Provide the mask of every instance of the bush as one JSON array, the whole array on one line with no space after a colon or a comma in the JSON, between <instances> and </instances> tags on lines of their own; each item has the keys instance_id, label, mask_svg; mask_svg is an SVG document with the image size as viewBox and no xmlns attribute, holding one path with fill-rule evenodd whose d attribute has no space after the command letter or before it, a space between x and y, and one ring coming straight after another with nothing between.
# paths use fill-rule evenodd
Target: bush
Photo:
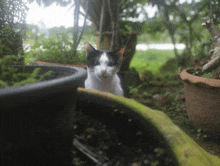
<instances>
[{"instance_id":1,"label":"bush","mask_svg":"<svg viewBox=\"0 0 220 166\"><path fill-rule=\"evenodd\" d=\"M0 88L6 88L10 86L20 86L25 84L29 84L37 82L44 80L44 78L50 74L51 74L52 71L44 72L39 68L35 68L33 71L29 71L24 68L12 66L10 65L15 65L19 64L19 58L14 55L8 55L1 59L0 60Z\"/></svg>"},{"instance_id":2,"label":"bush","mask_svg":"<svg viewBox=\"0 0 220 166\"><path fill-rule=\"evenodd\" d=\"M177 66L175 58L169 58L165 63L165 64L161 66L159 70L161 72L159 73L164 73L171 72L171 73L179 71L178 70L178 66Z\"/></svg>"},{"instance_id":3,"label":"bush","mask_svg":"<svg viewBox=\"0 0 220 166\"><path fill-rule=\"evenodd\" d=\"M26 8L25 3L20 0L17 0L11 1L4 0L0 2L0 16L1 14L0 21L0 58L2 58L5 56L12 54L16 56L20 56L20 64L23 64L23 59L22 54L23 56L22 38L24 38L26 26L25 21L25 14Z\"/></svg>"},{"instance_id":4,"label":"bush","mask_svg":"<svg viewBox=\"0 0 220 166\"><path fill-rule=\"evenodd\" d=\"M69 41L69 39L64 37L59 40L56 40L58 39L52 37L52 38L42 40L41 42L37 43L32 46L32 50L24 55L28 58L33 58L37 60L49 62L67 64L85 64L87 60L86 55L84 51L77 51L75 56L74 54L74 50L72 49L71 48L71 44ZM43 49L39 49L40 46Z\"/></svg>"}]
</instances>

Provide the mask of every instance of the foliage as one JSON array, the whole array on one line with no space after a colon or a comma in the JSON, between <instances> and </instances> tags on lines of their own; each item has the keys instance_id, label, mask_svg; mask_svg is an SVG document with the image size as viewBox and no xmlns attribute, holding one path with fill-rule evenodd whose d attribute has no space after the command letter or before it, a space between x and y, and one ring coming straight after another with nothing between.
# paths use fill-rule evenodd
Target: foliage
<instances>
[{"instance_id":1,"label":"foliage","mask_svg":"<svg viewBox=\"0 0 220 166\"><path fill-rule=\"evenodd\" d=\"M143 70L145 71L141 72L140 77L141 80L147 82L151 81L153 77L153 72L152 74L151 70Z\"/></svg>"},{"instance_id":2,"label":"foliage","mask_svg":"<svg viewBox=\"0 0 220 166\"><path fill-rule=\"evenodd\" d=\"M85 13L86 11L84 18L84 24L82 29L80 33L79 30L79 21L80 7L81 1L79 0L74 0L74 2L71 0L66 1L64 0L56 0L52 1L40 0L35 0L38 4L41 5L43 4L46 8L54 3L61 6L66 6L70 4L72 4L71 7L72 9L74 6L74 26L72 36L71 34L73 41L72 39L73 43L72 42L71 46L74 56L76 56L76 51L79 44L81 40L84 33L85 28L86 24L88 9L88 3L86 6ZM30 3L32 3L34 0L29 0L27 1Z\"/></svg>"},{"instance_id":3,"label":"foliage","mask_svg":"<svg viewBox=\"0 0 220 166\"><path fill-rule=\"evenodd\" d=\"M218 24L220 23L220 4L219 0L210 0L209 2L209 6L208 4L207 7L201 12L202 18L202 19L204 22L210 19L214 19L217 25ZM202 0L203 3L207 2L205 1L207 0Z\"/></svg>"},{"instance_id":4,"label":"foliage","mask_svg":"<svg viewBox=\"0 0 220 166\"><path fill-rule=\"evenodd\" d=\"M33 45L31 51L26 53L26 57L28 58L32 58L38 60L50 62L68 64L79 64L77 63L85 64L86 62L86 57L85 52L81 51L77 51L77 56L74 56L74 53L70 46L71 44L68 34L65 33L61 34L60 34L56 37L51 37L45 40L43 35L39 38L39 42ZM42 47L42 49L38 48L41 47Z\"/></svg>"},{"instance_id":5,"label":"foliage","mask_svg":"<svg viewBox=\"0 0 220 166\"><path fill-rule=\"evenodd\" d=\"M25 12L27 9L24 3L20 0L1 0L0 3L0 58L1 58L6 55L11 54L18 56L16 55L22 55L23 52L22 47L22 37L24 36L25 32Z\"/></svg>"},{"instance_id":6,"label":"foliage","mask_svg":"<svg viewBox=\"0 0 220 166\"><path fill-rule=\"evenodd\" d=\"M168 33L173 44L180 43L184 43L186 46L185 50L180 55L175 48L174 50L175 58L179 67L185 67L190 65L191 57L194 56L201 58L207 57L209 51L212 45L209 35L206 29L201 26L203 21L215 17L217 20L217 15L219 15L219 4L217 0L209 1L204 0L198 1L189 1L181 2L177 0L172 1L168 0L160 1L162 0L148 0L148 4L158 8L153 18L148 18L147 22L144 26L147 32L153 36L158 37L162 33L168 32ZM148 16L146 13L146 17Z\"/></svg>"},{"instance_id":7,"label":"foliage","mask_svg":"<svg viewBox=\"0 0 220 166\"><path fill-rule=\"evenodd\" d=\"M217 79L215 78L216 76L215 77L216 72L214 71L206 72L204 73L200 71L202 71L202 67L197 67L193 69L188 71L188 73L198 76L206 78L210 78Z\"/></svg>"},{"instance_id":8,"label":"foliage","mask_svg":"<svg viewBox=\"0 0 220 166\"><path fill-rule=\"evenodd\" d=\"M175 58L171 58L167 60L166 63L161 66L159 70L160 70L161 73L170 72L177 71L178 67L176 63L176 62Z\"/></svg>"},{"instance_id":9,"label":"foliage","mask_svg":"<svg viewBox=\"0 0 220 166\"><path fill-rule=\"evenodd\" d=\"M27 44L31 44L36 43L38 42L38 38L40 34L40 30L38 26L36 25L27 24L26 27L26 32L24 40L27 41L33 40L35 42L28 43L24 42Z\"/></svg>"},{"instance_id":10,"label":"foliage","mask_svg":"<svg viewBox=\"0 0 220 166\"><path fill-rule=\"evenodd\" d=\"M139 32L138 39L138 43L150 44L161 43L172 43L172 42L167 31L160 33L161 32L155 33L148 33L145 31L146 32L137 31ZM180 36L176 35L175 38L179 39L179 37Z\"/></svg>"},{"instance_id":11,"label":"foliage","mask_svg":"<svg viewBox=\"0 0 220 166\"><path fill-rule=\"evenodd\" d=\"M13 55L7 55L0 59L0 88L6 88L10 86L19 86L27 84L29 84L44 80L44 78L50 74L51 74L52 71L51 71L45 72L47 73L42 72L40 68L37 68L32 71L25 70L25 68L20 68L10 65L15 65L19 64L18 57L17 57Z\"/></svg>"}]
</instances>

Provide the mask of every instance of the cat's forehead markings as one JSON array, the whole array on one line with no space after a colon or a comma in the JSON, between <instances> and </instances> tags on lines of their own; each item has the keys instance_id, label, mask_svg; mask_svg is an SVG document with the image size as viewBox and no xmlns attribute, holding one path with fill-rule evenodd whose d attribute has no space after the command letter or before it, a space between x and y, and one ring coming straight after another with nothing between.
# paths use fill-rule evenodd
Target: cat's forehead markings
<instances>
[{"instance_id":1,"label":"cat's forehead markings","mask_svg":"<svg viewBox=\"0 0 220 166\"><path fill-rule=\"evenodd\" d=\"M108 56L107 58L107 53L105 52L104 51L102 55L101 53L100 61L101 63L105 63L109 61Z\"/></svg>"}]
</instances>

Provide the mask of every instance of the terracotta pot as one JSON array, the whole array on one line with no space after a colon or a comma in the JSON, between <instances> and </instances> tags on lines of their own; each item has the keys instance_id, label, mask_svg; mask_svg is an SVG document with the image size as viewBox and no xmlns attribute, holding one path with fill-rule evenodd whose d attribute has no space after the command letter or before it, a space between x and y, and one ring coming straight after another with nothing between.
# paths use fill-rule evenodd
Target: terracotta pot
<instances>
[{"instance_id":1,"label":"terracotta pot","mask_svg":"<svg viewBox=\"0 0 220 166\"><path fill-rule=\"evenodd\" d=\"M220 80L205 78L193 75L188 73L188 71L193 70L193 68L189 68L179 72L179 74L184 84L185 96L187 111L187 113L189 117L196 126L206 132L209 132L213 134L218 135L220 134Z\"/></svg>"}]
</instances>

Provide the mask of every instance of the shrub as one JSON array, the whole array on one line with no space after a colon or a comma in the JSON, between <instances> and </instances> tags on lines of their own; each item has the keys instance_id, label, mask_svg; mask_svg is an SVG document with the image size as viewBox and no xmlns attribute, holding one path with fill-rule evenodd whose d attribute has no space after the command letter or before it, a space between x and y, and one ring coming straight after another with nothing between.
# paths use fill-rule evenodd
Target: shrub
<instances>
[{"instance_id":1,"label":"shrub","mask_svg":"<svg viewBox=\"0 0 220 166\"><path fill-rule=\"evenodd\" d=\"M22 54L23 56L22 38L24 37L26 24L25 23L25 19L26 13L25 15L26 8L25 3L20 0L17 0L11 1L4 0L0 2L0 16L1 14L0 21L0 58L2 58L7 55L12 54L16 56L20 56L20 64L23 64L23 59Z\"/></svg>"},{"instance_id":2,"label":"shrub","mask_svg":"<svg viewBox=\"0 0 220 166\"><path fill-rule=\"evenodd\" d=\"M19 60L19 58L14 55L8 55L1 59L0 60L0 88L5 88L11 86L19 86L21 85L33 83L41 81L53 71L43 72L40 68L36 68L32 71L30 71L26 69L21 67L12 66L10 65L15 65L19 64L18 58Z\"/></svg>"},{"instance_id":3,"label":"shrub","mask_svg":"<svg viewBox=\"0 0 220 166\"><path fill-rule=\"evenodd\" d=\"M33 50L29 51L31 52L26 53L26 57L32 58L33 57L37 60L50 62L66 64L80 64L78 63L85 64L86 62L86 56L84 51L77 51L75 56L74 54L74 50L72 49L71 48L71 43L65 38L58 40L57 39L52 37L52 38L47 39L33 45L32 48ZM42 49L39 49L39 47L42 47Z\"/></svg>"}]
</instances>

